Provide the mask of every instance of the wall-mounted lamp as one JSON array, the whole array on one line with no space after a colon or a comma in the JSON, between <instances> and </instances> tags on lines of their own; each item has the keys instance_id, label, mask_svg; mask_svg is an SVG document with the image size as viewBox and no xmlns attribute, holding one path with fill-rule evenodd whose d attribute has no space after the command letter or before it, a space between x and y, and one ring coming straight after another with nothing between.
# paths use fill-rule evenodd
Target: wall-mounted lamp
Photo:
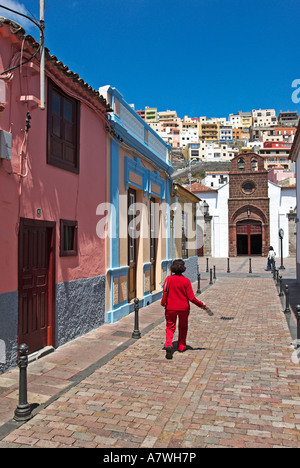
<instances>
[{"instance_id":1,"label":"wall-mounted lamp","mask_svg":"<svg viewBox=\"0 0 300 468\"><path fill-rule=\"evenodd\" d=\"M208 215L209 213L209 206L207 202L205 200L202 205L202 209L204 216Z\"/></svg>"},{"instance_id":2,"label":"wall-mounted lamp","mask_svg":"<svg viewBox=\"0 0 300 468\"><path fill-rule=\"evenodd\" d=\"M248 207L247 214L248 218L251 216L251 212L249 208Z\"/></svg>"},{"instance_id":3,"label":"wall-mounted lamp","mask_svg":"<svg viewBox=\"0 0 300 468\"><path fill-rule=\"evenodd\" d=\"M174 214L174 216L178 209L178 197L176 196L174 196L173 201L173 205L172 203L173 210L172 210Z\"/></svg>"}]
</instances>

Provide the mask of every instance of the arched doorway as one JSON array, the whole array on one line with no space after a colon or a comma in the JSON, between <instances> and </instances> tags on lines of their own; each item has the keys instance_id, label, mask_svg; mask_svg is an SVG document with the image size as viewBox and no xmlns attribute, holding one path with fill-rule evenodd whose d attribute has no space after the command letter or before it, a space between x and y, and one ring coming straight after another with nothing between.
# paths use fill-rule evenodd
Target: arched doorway
<instances>
[{"instance_id":1,"label":"arched doorway","mask_svg":"<svg viewBox=\"0 0 300 468\"><path fill-rule=\"evenodd\" d=\"M253 204L245 204L237 209L233 214L229 220L229 256L246 255L246 256L259 255L266 256L268 253L270 239L268 218L262 210Z\"/></svg>"},{"instance_id":2,"label":"arched doorway","mask_svg":"<svg viewBox=\"0 0 300 468\"><path fill-rule=\"evenodd\" d=\"M237 255L244 255L249 256L258 255L262 255L262 224L260 221L252 220L245 220L237 222L236 227L236 237Z\"/></svg>"}]
</instances>

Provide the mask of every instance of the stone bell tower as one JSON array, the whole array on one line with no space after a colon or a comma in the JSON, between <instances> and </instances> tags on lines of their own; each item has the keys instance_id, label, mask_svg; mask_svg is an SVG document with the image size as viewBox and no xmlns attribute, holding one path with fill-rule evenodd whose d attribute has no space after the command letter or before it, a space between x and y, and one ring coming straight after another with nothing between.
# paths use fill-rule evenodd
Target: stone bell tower
<instances>
[{"instance_id":1,"label":"stone bell tower","mask_svg":"<svg viewBox=\"0 0 300 468\"><path fill-rule=\"evenodd\" d=\"M269 207L268 186L268 172L264 167L264 158L254 153L241 153L232 160L231 170L229 174L229 194L228 205L229 239L229 256L234 257L238 255L252 256L255 255L266 256L268 252L270 240Z\"/></svg>"}]
</instances>

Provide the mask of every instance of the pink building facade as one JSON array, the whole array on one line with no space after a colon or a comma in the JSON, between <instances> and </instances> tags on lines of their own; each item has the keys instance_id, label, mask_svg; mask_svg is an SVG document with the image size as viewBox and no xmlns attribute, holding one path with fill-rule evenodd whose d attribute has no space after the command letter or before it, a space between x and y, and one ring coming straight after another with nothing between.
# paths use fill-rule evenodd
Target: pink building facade
<instances>
[{"instance_id":1,"label":"pink building facade","mask_svg":"<svg viewBox=\"0 0 300 468\"><path fill-rule=\"evenodd\" d=\"M29 353L37 352L46 347L55 348L105 323L105 280L106 269L105 240L97 237L96 226L99 219L96 213L98 205L106 201L107 159L107 113L109 107L105 99L54 57L46 53L46 70L45 74L46 110L40 110L39 54L20 67L20 62L30 58L38 46L32 37L25 35L25 31L10 21L2 19L0 23L0 183L0 269L1 273L0 292L0 372L16 365L18 344L25 343L29 345Z\"/></svg>"},{"instance_id":2,"label":"pink building facade","mask_svg":"<svg viewBox=\"0 0 300 468\"><path fill-rule=\"evenodd\" d=\"M277 184L283 180L291 178L295 178L295 173L290 171L285 170L283 167L279 166L273 168L268 171L268 179L272 182Z\"/></svg>"}]
</instances>

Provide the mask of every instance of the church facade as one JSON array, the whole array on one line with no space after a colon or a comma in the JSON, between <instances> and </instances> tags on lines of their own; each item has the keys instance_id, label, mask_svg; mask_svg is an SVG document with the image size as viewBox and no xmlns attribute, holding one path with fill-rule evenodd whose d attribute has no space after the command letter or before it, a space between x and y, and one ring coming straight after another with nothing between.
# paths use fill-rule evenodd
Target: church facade
<instances>
[{"instance_id":1,"label":"church facade","mask_svg":"<svg viewBox=\"0 0 300 468\"><path fill-rule=\"evenodd\" d=\"M229 173L229 181L215 190L197 183L191 185L190 190L202 200L198 205L197 222L198 230L204 240L202 249L197 249L204 255L223 258L241 256L267 256L270 244L272 245L277 255L281 256L281 242L278 231L282 229L284 233L282 244L283 257L295 256L296 234L296 186L280 186L268 180L268 171L264 169L264 158L254 153L241 153L232 160L231 169Z\"/></svg>"},{"instance_id":2,"label":"church facade","mask_svg":"<svg viewBox=\"0 0 300 468\"><path fill-rule=\"evenodd\" d=\"M245 153L233 158L229 179L228 217L229 235L229 257L234 257L238 255L259 255L266 256L268 252L270 243L270 200L268 192L268 172L264 168L264 158L254 153L247 154Z\"/></svg>"}]
</instances>

